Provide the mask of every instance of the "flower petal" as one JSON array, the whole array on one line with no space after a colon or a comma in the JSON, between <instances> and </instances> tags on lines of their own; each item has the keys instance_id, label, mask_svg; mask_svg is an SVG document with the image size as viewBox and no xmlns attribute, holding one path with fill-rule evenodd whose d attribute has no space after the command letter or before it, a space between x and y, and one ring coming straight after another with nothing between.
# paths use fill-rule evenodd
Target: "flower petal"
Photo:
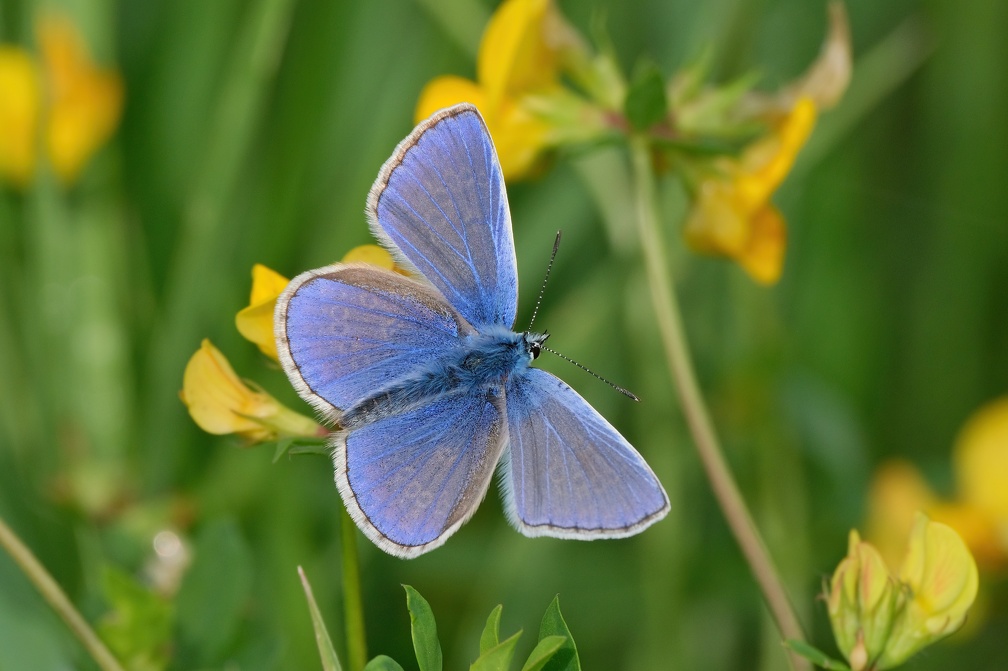
<instances>
[{"instance_id":1,"label":"flower petal","mask_svg":"<svg viewBox=\"0 0 1008 671\"><path fill-rule=\"evenodd\" d=\"M252 271L252 286L250 294L250 305L238 312L235 318L235 325L240 334L259 348L266 355L275 361L278 360L273 324L273 318L276 301L282 291L290 280L261 264L254 264Z\"/></svg>"},{"instance_id":2,"label":"flower petal","mask_svg":"<svg viewBox=\"0 0 1008 671\"><path fill-rule=\"evenodd\" d=\"M0 46L0 126L3 130L0 134L0 175L22 188L29 183L34 173L36 158L37 137L41 103L39 75L35 63L27 52L17 47Z\"/></svg>"},{"instance_id":3,"label":"flower petal","mask_svg":"<svg viewBox=\"0 0 1008 671\"><path fill-rule=\"evenodd\" d=\"M395 264L395 260L389 252L380 246L371 244L367 244L354 247L343 256L342 262L347 263L354 262L365 263L390 270L398 270Z\"/></svg>"},{"instance_id":4,"label":"flower petal","mask_svg":"<svg viewBox=\"0 0 1008 671\"><path fill-rule=\"evenodd\" d=\"M420 93L414 115L417 124L439 110L463 102L468 102L476 106L486 118L488 110L486 96L480 87L473 81L453 75L443 75L437 77L426 84Z\"/></svg>"},{"instance_id":5,"label":"flower petal","mask_svg":"<svg viewBox=\"0 0 1008 671\"><path fill-rule=\"evenodd\" d=\"M1008 553L1008 395L984 406L969 419L957 438L953 453L953 461L959 494L965 502L985 512L998 527L1002 550Z\"/></svg>"},{"instance_id":6,"label":"flower petal","mask_svg":"<svg viewBox=\"0 0 1008 671\"><path fill-rule=\"evenodd\" d=\"M73 24L61 17L50 15L39 21L38 34L49 88L50 104L46 133L46 145L55 173L66 183L73 181L89 158L111 135L118 123L122 106L123 90L121 79L117 73L99 68L94 64Z\"/></svg>"},{"instance_id":7,"label":"flower petal","mask_svg":"<svg viewBox=\"0 0 1008 671\"><path fill-rule=\"evenodd\" d=\"M194 421L204 430L213 434L239 433L254 439L266 439L270 433L254 418L268 413L266 407L272 399L249 388L237 375L223 354L209 340L204 339L199 350L191 357L185 369L181 397Z\"/></svg>"},{"instance_id":8,"label":"flower petal","mask_svg":"<svg viewBox=\"0 0 1008 671\"><path fill-rule=\"evenodd\" d=\"M772 285L779 280L782 270L787 238L786 226L783 217L777 209L771 205L767 205L752 215L749 224L749 236L745 246L736 257L737 263L755 280L766 285Z\"/></svg>"},{"instance_id":9,"label":"flower petal","mask_svg":"<svg viewBox=\"0 0 1008 671\"><path fill-rule=\"evenodd\" d=\"M493 14L483 34L477 59L477 79L486 93L490 105L496 107L506 97L531 91L555 83L558 75L558 62L556 50L545 41L544 24L551 4L549 0L505 0Z\"/></svg>"}]
</instances>

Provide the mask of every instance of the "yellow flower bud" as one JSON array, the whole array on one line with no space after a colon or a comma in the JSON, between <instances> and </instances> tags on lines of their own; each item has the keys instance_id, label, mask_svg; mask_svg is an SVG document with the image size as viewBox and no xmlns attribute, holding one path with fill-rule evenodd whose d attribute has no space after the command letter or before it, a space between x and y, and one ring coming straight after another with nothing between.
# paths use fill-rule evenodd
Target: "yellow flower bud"
<instances>
[{"instance_id":1,"label":"yellow flower bud","mask_svg":"<svg viewBox=\"0 0 1008 671\"><path fill-rule=\"evenodd\" d=\"M965 621L967 612L975 600L978 589L978 572L976 564L966 545L953 529L943 524L930 521L924 514L918 514L910 539L909 548L898 578L907 587L908 601L894 627L888 644L879 662L880 670L898 665L923 648L958 630Z\"/></svg>"},{"instance_id":2,"label":"yellow flower bud","mask_svg":"<svg viewBox=\"0 0 1008 671\"><path fill-rule=\"evenodd\" d=\"M856 530L851 530L849 538L848 556L839 564L832 578L827 602L830 620L838 647L847 658L853 671L863 669L882 652L888 640L893 621L901 606L902 596L899 588L876 549L868 543L862 542Z\"/></svg>"},{"instance_id":3,"label":"yellow flower bud","mask_svg":"<svg viewBox=\"0 0 1008 671\"><path fill-rule=\"evenodd\" d=\"M252 388L240 379L222 353L205 338L199 350L191 357L185 369L180 397L195 422L205 431L215 434L235 433L253 442L259 442L294 436L313 437L321 435L323 430L316 422L284 406L264 391Z\"/></svg>"}]
</instances>

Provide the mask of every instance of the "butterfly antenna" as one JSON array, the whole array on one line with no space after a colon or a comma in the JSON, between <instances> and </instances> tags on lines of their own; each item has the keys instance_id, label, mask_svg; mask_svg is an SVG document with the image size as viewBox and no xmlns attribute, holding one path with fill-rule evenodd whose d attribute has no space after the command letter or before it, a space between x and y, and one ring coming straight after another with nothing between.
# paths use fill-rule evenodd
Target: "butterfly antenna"
<instances>
[{"instance_id":1,"label":"butterfly antenna","mask_svg":"<svg viewBox=\"0 0 1008 671\"><path fill-rule=\"evenodd\" d=\"M639 402L640 400L637 396L628 390L608 380L576 361L544 345L540 345L541 349L545 350L567 361L608 385L617 391L631 399Z\"/></svg>"},{"instance_id":2,"label":"butterfly antenna","mask_svg":"<svg viewBox=\"0 0 1008 671\"><path fill-rule=\"evenodd\" d=\"M561 238L561 231L558 230L555 240L550 260L548 264L545 276L528 328L526 332L530 332L533 324L538 312L541 302L559 246Z\"/></svg>"}]
</instances>

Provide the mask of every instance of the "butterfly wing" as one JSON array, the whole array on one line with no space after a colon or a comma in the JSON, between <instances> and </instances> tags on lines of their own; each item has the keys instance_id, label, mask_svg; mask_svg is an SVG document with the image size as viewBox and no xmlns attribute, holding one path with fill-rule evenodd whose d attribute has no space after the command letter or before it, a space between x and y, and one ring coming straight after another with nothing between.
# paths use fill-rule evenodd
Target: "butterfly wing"
<instances>
[{"instance_id":1,"label":"butterfly wing","mask_svg":"<svg viewBox=\"0 0 1008 671\"><path fill-rule=\"evenodd\" d=\"M517 306L517 269L507 196L497 155L483 119L473 105L463 104L442 110L417 126L399 145L382 168L368 198L367 213L373 233L390 251L429 280L467 321L482 332L489 325L513 325Z\"/></svg>"},{"instance_id":2,"label":"butterfly wing","mask_svg":"<svg viewBox=\"0 0 1008 671\"><path fill-rule=\"evenodd\" d=\"M387 553L410 559L438 547L472 516L485 495L495 468L506 443L507 429L504 419L503 396L485 391L455 393L440 397L418 408L365 425L349 433L338 433L334 453L337 486L350 514L367 537Z\"/></svg>"},{"instance_id":3,"label":"butterfly wing","mask_svg":"<svg viewBox=\"0 0 1008 671\"><path fill-rule=\"evenodd\" d=\"M638 532L665 516L669 509L668 497L649 466L627 441L575 391L560 379L545 371L530 368L510 377L506 389L510 451L510 462L503 478L505 506L513 523L525 535L583 539L624 537Z\"/></svg>"},{"instance_id":4,"label":"butterfly wing","mask_svg":"<svg viewBox=\"0 0 1008 671\"><path fill-rule=\"evenodd\" d=\"M436 357L446 349L457 345L460 338L473 332L473 328L427 285L386 270L360 264L336 264L301 274L291 281L278 299L274 321L279 358L283 368L301 396L331 420L338 420L340 411Z\"/></svg>"}]
</instances>

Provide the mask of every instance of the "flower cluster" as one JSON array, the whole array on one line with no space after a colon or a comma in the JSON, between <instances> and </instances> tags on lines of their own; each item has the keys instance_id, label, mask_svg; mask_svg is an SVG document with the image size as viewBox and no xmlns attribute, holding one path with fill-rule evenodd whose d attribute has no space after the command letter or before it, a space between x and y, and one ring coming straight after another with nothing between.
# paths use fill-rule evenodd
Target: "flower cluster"
<instances>
[{"instance_id":1,"label":"flower cluster","mask_svg":"<svg viewBox=\"0 0 1008 671\"><path fill-rule=\"evenodd\" d=\"M837 645L848 661L852 671L879 670L897 666L923 648L958 630L964 622L978 591L978 570L963 540L948 526L929 520L925 515L917 513L906 553L898 573L890 573L878 550L870 544L862 541L855 529L850 532L848 555L840 563L832 577L826 597L829 615Z\"/></svg>"},{"instance_id":2,"label":"flower cluster","mask_svg":"<svg viewBox=\"0 0 1008 671\"><path fill-rule=\"evenodd\" d=\"M693 195L693 206L685 225L686 242L697 252L731 258L759 283L774 284L781 274L787 235L783 217L770 201L811 133L818 111L835 105L847 87L851 69L850 40L845 11L839 2L830 5L830 29L819 57L800 78L772 94L753 90L751 76L721 87L705 85L705 63L685 69L665 83L659 75L624 79L612 53L594 54L587 42L565 19L551 0L504 0L487 25L479 48L475 81L452 75L439 76L428 83L419 96L415 118L424 119L436 110L463 101L474 103L483 113L498 151L506 180L520 179L536 173L550 149L595 142L640 133L650 139L657 163L675 166Z\"/></svg>"},{"instance_id":3,"label":"flower cluster","mask_svg":"<svg viewBox=\"0 0 1008 671\"><path fill-rule=\"evenodd\" d=\"M1008 397L1002 397L983 406L970 417L960 432L953 447L952 462L956 485L955 496L947 499L936 494L915 466L903 460L887 462L877 472L870 491L867 532L891 564L899 546L907 536L912 525L914 511L921 509L933 518L953 527L963 538L983 567L993 570L1003 569L1008 558Z\"/></svg>"},{"instance_id":4,"label":"flower cluster","mask_svg":"<svg viewBox=\"0 0 1008 671\"><path fill-rule=\"evenodd\" d=\"M0 45L0 137L0 177L19 187L25 187L33 180L40 155L44 155L55 174L65 184L73 183L90 157L107 141L117 126L122 108L123 86L118 73L96 66L74 25L64 17L49 15L37 23L37 38L40 51L39 57L18 46Z\"/></svg>"},{"instance_id":5,"label":"flower cluster","mask_svg":"<svg viewBox=\"0 0 1008 671\"><path fill-rule=\"evenodd\" d=\"M199 349L190 359L185 369L180 397L197 425L211 434L235 434L254 444L285 438L316 438L326 435L326 430L312 419L290 409L256 385L239 378L225 356L208 340L204 339ZM290 280L260 263L253 267L249 305L237 313L235 323L240 334L259 348L261 352L274 361L278 360L273 324L274 309L278 297ZM342 262L367 263L401 272L387 251L375 245L364 245L352 249L343 257Z\"/></svg>"}]
</instances>

